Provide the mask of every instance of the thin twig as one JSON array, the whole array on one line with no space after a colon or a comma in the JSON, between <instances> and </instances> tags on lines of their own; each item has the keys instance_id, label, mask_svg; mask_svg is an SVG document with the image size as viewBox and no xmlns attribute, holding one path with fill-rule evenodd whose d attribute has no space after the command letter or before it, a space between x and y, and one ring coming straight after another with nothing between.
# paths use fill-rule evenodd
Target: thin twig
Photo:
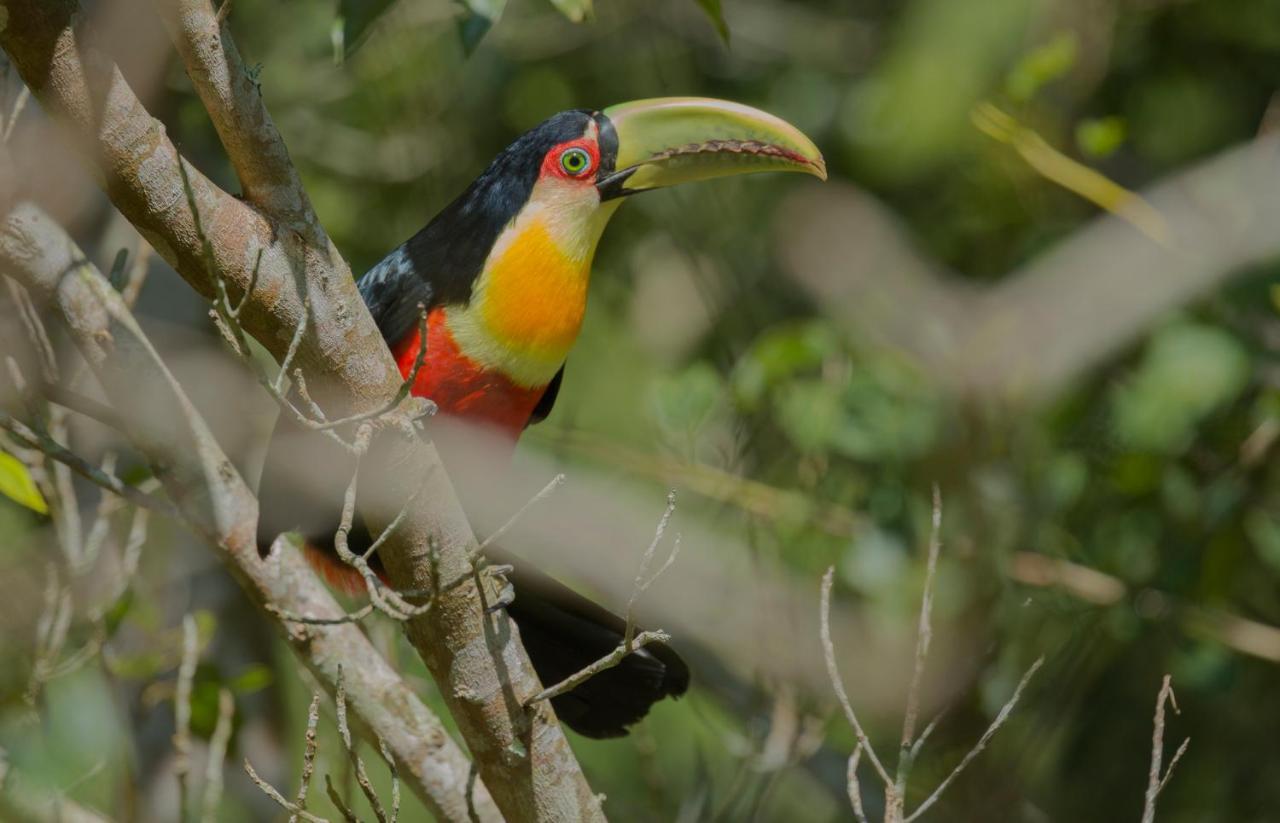
<instances>
[{"instance_id":1,"label":"thin twig","mask_svg":"<svg viewBox=\"0 0 1280 823\"><path fill-rule=\"evenodd\" d=\"M1045 658L1041 655L1029 668L1022 677L1009 700L1004 705L977 743L973 747L921 805L905 819L905 823L911 823L930 807L935 804L945 790L986 746L998 730L1006 721L1016 706L1025 687L1042 665Z\"/></svg>"},{"instance_id":2,"label":"thin twig","mask_svg":"<svg viewBox=\"0 0 1280 823\"><path fill-rule=\"evenodd\" d=\"M282 808L290 812L291 816L310 823L331 823L328 819L313 814L301 808L287 800L269 783L259 776L248 759L244 760L244 767L247 774L259 789Z\"/></svg>"},{"instance_id":3,"label":"thin twig","mask_svg":"<svg viewBox=\"0 0 1280 823\"><path fill-rule=\"evenodd\" d=\"M379 751L387 765L390 773L392 806L389 823L397 823L400 809L401 798L398 772L393 755L383 739L379 736L378 741Z\"/></svg>"},{"instance_id":4,"label":"thin twig","mask_svg":"<svg viewBox=\"0 0 1280 823\"><path fill-rule=\"evenodd\" d=\"M313 427L317 430L324 431L351 424L368 421L388 415L395 411L405 399L409 397L424 364L427 352L427 309L421 302L418 306L419 312L419 338L421 342L410 370L405 377L393 398L381 407L373 410L315 424ZM419 417L435 413L435 404L425 398L418 398L427 402Z\"/></svg>"},{"instance_id":5,"label":"thin twig","mask_svg":"<svg viewBox=\"0 0 1280 823\"><path fill-rule=\"evenodd\" d=\"M559 473L552 478L540 491L531 498L501 526L482 541L473 552L473 556L478 555L491 546L511 529L533 506L551 495L558 487L564 483L566 477L565 473Z\"/></svg>"},{"instance_id":6,"label":"thin twig","mask_svg":"<svg viewBox=\"0 0 1280 823\"><path fill-rule=\"evenodd\" d=\"M360 465L367 450L372 434L372 425L366 422L358 429L354 443L355 465L344 498L340 523L334 535L334 546L339 557L358 571L365 583L368 596L378 610L399 621L423 614L431 608L431 601L421 605L412 605L394 591L384 585L365 557L350 551L348 539L354 521Z\"/></svg>"},{"instance_id":7,"label":"thin twig","mask_svg":"<svg viewBox=\"0 0 1280 823\"><path fill-rule=\"evenodd\" d=\"M863 748L888 792L892 790L894 783L876 754L852 707L836 662L835 651L830 632L830 598L834 575L834 567L829 567L822 580L820 602L820 634L829 678L847 719L854 731L859 745Z\"/></svg>"},{"instance_id":8,"label":"thin twig","mask_svg":"<svg viewBox=\"0 0 1280 823\"><path fill-rule=\"evenodd\" d=\"M173 739L175 754L174 770L179 789L179 820L185 820L188 812L191 741L190 727L192 690L197 661L197 629L194 617L189 613L183 617L183 645L174 698L175 728Z\"/></svg>"},{"instance_id":9,"label":"thin twig","mask_svg":"<svg viewBox=\"0 0 1280 823\"><path fill-rule=\"evenodd\" d=\"M299 788L296 796L295 803L298 809L305 810L310 783L314 772L317 747L317 732L319 717L319 710L321 695L318 690L313 692L308 711L307 725L304 740L303 764ZM298 816L295 812L290 818L290 823L296 823Z\"/></svg>"},{"instance_id":10,"label":"thin twig","mask_svg":"<svg viewBox=\"0 0 1280 823\"><path fill-rule=\"evenodd\" d=\"M238 316L258 280L264 249L258 249L248 288L239 304L233 306L229 294L227 281L217 266L213 246L205 232L187 169L187 161L179 156L178 168L188 207L191 212L194 229L201 247L201 256L207 273L215 288L214 307L211 314L220 332L238 356L244 361L259 384L288 412L303 426L318 431L319 425L298 409L276 386L276 381L271 380L253 354L246 334ZM352 446L334 432L326 430L327 436L349 451ZM306 311L299 326L306 324Z\"/></svg>"},{"instance_id":11,"label":"thin twig","mask_svg":"<svg viewBox=\"0 0 1280 823\"><path fill-rule=\"evenodd\" d=\"M639 598L673 563L680 549L680 536L676 535L672 550L663 564L653 575L646 577L656 551L663 537L676 508L676 494L673 488L667 495L667 504L655 530L654 537L643 553L626 610L626 625L624 635L624 646L630 643L635 630L633 615L635 605Z\"/></svg>"},{"instance_id":12,"label":"thin twig","mask_svg":"<svg viewBox=\"0 0 1280 823\"><path fill-rule=\"evenodd\" d=\"M1157 799L1167 783L1177 763L1185 752L1189 744L1189 738L1184 739L1170 762L1167 770L1162 775L1162 767L1165 724L1165 707L1166 701L1176 714L1181 714L1171 684L1171 675L1165 674L1157 698L1153 722L1151 759L1142 817L1142 823L1154 823Z\"/></svg>"},{"instance_id":13,"label":"thin twig","mask_svg":"<svg viewBox=\"0 0 1280 823\"><path fill-rule=\"evenodd\" d=\"M326 793L334 805L342 815L345 823L362 823L354 813L346 804L340 794L335 788L329 775L325 774Z\"/></svg>"},{"instance_id":14,"label":"thin twig","mask_svg":"<svg viewBox=\"0 0 1280 823\"><path fill-rule=\"evenodd\" d=\"M17 98L5 123L4 131L0 141L5 143L9 142L18 120L29 98L30 94L29 88L24 84L19 91Z\"/></svg>"},{"instance_id":15,"label":"thin twig","mask_svg":"<svg viewBox=\"0 0 1280 823\"><path fill-rule=\"evenodd\" d=\"M629 655L653 642L667 642L671 637L663 630L646 631L636 635L633 614L635 604L639 598L673 563L680 550L680 535L676 535L671 552L661 567L649 577L648 571L657 548L665 533L675 509L675 491L668 492L666 508L659 521L653 538L643 554L626 612L623 640L614 650L552 686L543 689L524 703L527 708L537 702L558 696L572 690L597 674L616 666ZM549 493L564 475L559 475L540 494Z\"/></svg>"},{"instance_id":16,"label":"thin twig","mask_svg":"<svg viewBox=\"0 0 1280 823\"><path fill-rule=\"evenodd\" d=\"M209 744L201 818L202 823L215 823L221 799L223 786L223 771L235 710L235 704L232 692L224 687L219 690L218 716L215 728Z\"/></svg>"},{"instance_id":17,"label":"thin twig","mask_svg":"<svg viewBox=\"0 0 1280 823\"><path fill-rule=\"evenodd\" d=\"M407 498L394 518L371 543L361 556L366 561L375 554L388 539L394 535L408 515L411 509L425 489L435 467L429 467L421 482L415 488L411 495Z\"/></svg>"},{"instance_id":18,"label":"thin twig","mask_svg":"<svg viewBox=\"0 0 1280 823\"><path fill-rule=\"evenodd\" d=\"M113 476L105 473L51 438L35 431L5 412L0 411L0 426L27 447L35 449L52 459L66 466L91 482L126 499L132 503L175 518L180 516L176 509L168 500L143 492Z\"/></svg>"},{"instance_id":19,"label":"thin twig","mask_svg":"<svg viewBox=\"0 0 1280 823\"><path fill-rule=\"evenodd\" d=\"M296 624L321 626L340 625L350 623L357 623L368 617L376 608L373 601L357 610L345 613L338 617L313 617L293 613L270 604L265 604L266 610L283 620Z\"/></svg>"},{"instance_id":20,"label":"thin twig","mask_svg":"<svg viewBox=\"0 0 1280 823\"><path fill-rule=\"evenodd\" d=\"M857 776L857 770L860 762L862 747L858 742L848 760L846 776L846 787L853 812L858 823L868 823L863 805L859 780Z\"/></svg>"},{"instance_id":21,"label":"thin twig","mask_svg":"<svg viewBox=\"0 0 1280 823\"><path fill-rule=\"evenodd\" d=\"M671 638L666 632L659 630L641 632L632 638L630 644L624 641L610 653L556 684L544 689L527 700L525 706L530 706L540 701L553 698L572 690L597 674L614 667L630 654L653 642L667 642Z\"/></svg>"},{"instance_id":22,"label":"thin twig","mask_svg":"<svg viewBox=\"0 0 1280 823\"><path fill-rule=\"evenodd\" d=\"M335 700L338 730L351 763L354 768L357 781L380 823L388 823L386 812L369 779L362 759L358 755L348 723L345 686L342 666L338 667Z\"/></svg>"},{"instance_id":23,"label":"thin twig","mask_svg":"<svg viewBox=\"0 0 1280 823\"><path fill-rule=\"evenodd\" d=\"M941 548L940 535L942 508L940 489L935 483L932 492L932 511L930 536L928 546L925 579L918 622L915 656L912 676L909 685L893 793L891 801L898 804L898 816L901 816L901 804L905 802L906 783L918 749L913 740L918 721L920 692L932 638L932 625L931 620L937 563Z\"/></svg>"}]
</instances>

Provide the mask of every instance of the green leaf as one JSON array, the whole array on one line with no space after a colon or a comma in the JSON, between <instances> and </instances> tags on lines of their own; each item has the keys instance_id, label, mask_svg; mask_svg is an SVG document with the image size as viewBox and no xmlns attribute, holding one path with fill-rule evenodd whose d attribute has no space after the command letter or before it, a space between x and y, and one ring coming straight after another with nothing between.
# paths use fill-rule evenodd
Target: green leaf
<instances>
[{"instance_id":1,"label":"green leaf","mask_svg":"<svg viewBox=\"0 0 1280 823\"><path fill-rule=\"evenodd\" d=\"M1116 434L1129 447L1143 452L1173 454L1185 449L1194 434L1195 427L1213 411L1233 401L1247 385L1250 373L1249 355L1239 341L1229 333L1212 326L1182 322L1166 327L1154 336L1137 371L1114 395L1112 414Z\"/></svg>"},{"instance_id":2,"label":"green leaf","mask_svg":"<svg viewBox=\"0 0 1280 823\"><path fill-rule=\"evenodd\" d=\"M694 0L710 20L716 29L723 42L728 46L730 39L730 34L723 13L721 0Z\"/></svg>"},{"instance_id":3,"label":"green leaf","mask_svg":"<svg viewBox=\"0 0 1280 823\"><path fill-rule=\"evenodd\" d=\"M689 434L698 431L722 405L725 393L725 388L719 374L708 363L696 362L681 373L659 379L652 386L650 395L657 421L666 432L677 434Z\"/></svg>"},{"instance_id":4,"label":"green leaf","mask_svg":"<svg viewBox=\"0 0 1280 823\"><path fill-rule=\"evenodd\" d=\"M593 5L592 0L549 0L550 3L572 22L579 23L593 15Z\"/></svg>"},{"instance_id":5,"label":"green leaf","mask_svg":"<svg viewBox=\"0 0 1280 823\"><path fill-rule=\"evenodd\" d=\"M227 684L235 693L245 694L256 692L270 685L274 679L274 675L269 667L260 664L248 667L234 678Z\"/></svg>"},{"instance_id":6,"label":"green leaf","mask_svg":"<svg viewBox=\"0 0 1280 823\"><path fill-rule=\"evenodd\" d=\"M1102 159L1111 155L1123 144L1127 136L1127 128L1124 119L1116 116L1082 120L1077 126L1075 132L1076 141L1082 153L1093 158Z\"/></svg>"},{"instance_id":7,"label":"green leaf","mask_svg":"<svg viewBox=\"0 0 1280 823\"><path fill-rule=\"evenodd\" d=\"M0 452L0 493L20 504L40 514L48 514L48 505L37 488L26 466L16 458L6 452Z\"/></svg>"},{"instance_id":8,"label":"green leaf","mask_svg":"<svg viewBox=\"0 0 1280 823\"><path fill-rule=\"evenodd\" d=\"M469 55L474 51L483 37L497 21L505 8L506 0L461 0L466 11L459 17L458 26L459 35L465 52Z\"/></svg>"},{"instance_id":9,"label":"green leaf","mask_svg":"<svg viewBox=\"0 0 1280 823\"><path fill-rule=\"evenodd\" d=\"M1005 86L1006 94L1015 101L1022 103L1028 102L1046 85L1066 74L1075 64L1079 45L1073 32L1063 32L1044 44L1032 50L1022 57L1007 76Z\"/></svg>"},{"instance_id":10,"label":"green leaf","mask_svg":"<svg viewBox=\"0 0 1280 823\"><path fill-rule=\"evenodd\" d=\"M338 15L333 34L335 57L339 59L349 55L357 48L368 29L392 4L395 0L339 0Z\"/></svg>"}]
</instances>

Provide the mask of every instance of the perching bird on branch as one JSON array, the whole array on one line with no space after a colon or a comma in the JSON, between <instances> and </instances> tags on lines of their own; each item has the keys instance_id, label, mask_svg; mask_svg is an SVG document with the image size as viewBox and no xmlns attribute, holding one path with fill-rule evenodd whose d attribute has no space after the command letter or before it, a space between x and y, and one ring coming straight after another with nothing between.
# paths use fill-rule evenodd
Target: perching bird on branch
<instances>
[{"instance_id":1,"label":"perching bird on branch","mask_svg":"<svg viewBox=\"0 0 1280 823\"><path fill-rule=\"evenodd\" d=\"M800 171L826 179L824 160L814 144L793 126L767 113L731 102L694 98L662 98L621 104L599 111L577 110L557 114L518 138L451 204L361 278L357 287L405 376L409 376L423 344L427 352L412 387L413 394L433 400L441 416L488 428L513 445L526 427L549 416L560 388L565 362L584 318L593 254L606 224L627 195L680 183L761 171ZM518 561L510 579L515 600L508 606L537 674L546 686L560 681L614 650L623 639L624 620ZM591 737L619 736L663 697L682 695L690 681L686 665L670 647L653 643L552 701L560 718L574 730ZM332 539L340 518L341 486L327 499L297 493L295 459L277 445L301 428L285 413L278 424L260 488L259 543L265 553L280 531L299 531L307 541L308 553L333 582L355 591L365 590L359 574L336 556ZM357 555L370 545L370 534L357 523L348 540ZM311 458L324 452L327 442L312 433ZM426 340L421 340L420 306L427 310ZM447 469L451 464L448 444L440 444Z\"/></svg>"}]
</instances>

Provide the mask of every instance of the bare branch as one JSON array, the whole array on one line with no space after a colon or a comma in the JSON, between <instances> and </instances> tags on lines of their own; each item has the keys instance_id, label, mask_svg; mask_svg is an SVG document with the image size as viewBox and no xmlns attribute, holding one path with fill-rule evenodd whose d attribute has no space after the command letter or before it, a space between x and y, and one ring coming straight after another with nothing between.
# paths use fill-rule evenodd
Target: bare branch
<instances>
[{"instance_id":1,"label":"bare branch","mask_svg":"<svg viewBox=\"0 0 1280 823\"><path fill-rule=\"evenodd\" d=\"M269 783L259 776L248 759L245 759L244 766L246 773L259 789L282 808L291 813L291 819L295 818L312 823L331 823L327 819L313 814L287 800Z\"/></svg>"},{"instance_id":2,"label":"bare branch","mask_svg":"<svg viewBox=\"0 0 1280 823\"><path fill-rule=\"evenodd\" d=\"M626 656L653 642L667 642L671 638L665 631L655 630L642 632L631 639L630 644L624 641L610 653L558 683L541 691L526 701L526 706L561 695L575 688L597 674L618 665Z\"/></svg>"},{"instance_id":3,"label":"bare branch","mask_svg":"<svg viewBox=\"0 0 1280 823\"><path fill-rule=\"evenodd\" d=\"M1176 714L1180 712L1171 683L1171 675L1167 674L1162 679L1162 683L1157 698L1153 721L1152 745L1149 774L1141 823L1154 823L1157 800L1171 776L1175 767L1189 745L1189 738L1184 739L1170 762L1167 770L1162 773L1163 750L1165 726L1165 707L1166 701Z\"/></svg>"},{"instance_id":4,"label":"bare branch","mask_svg":"<svg viewBox=\"0 0 1280 823\"><path fill-rule=\"evenodd\" d=\"M380 553L392 587L405 591L437 590L436 608L407 622L407 635L439 684L452 684L457 654L482 647L487 653L467 655L468 689L441 688L441 693L473 751L486 753L478 762L482 779L509 821L551 816L600 818L600 810L557 722L526 729L523 714L512 709L541 687L516 632L505 631L506 615L484 612L468 553L476 541L449 479L437 472L400 529ZM119 209L198 292L211 298L217 290L195 231L192 209L175 207L185 199L177 152L158 121L149 115L110 58L77 28L85 19L76 0L4 0L8 16L0 42L40 103L66 128L96 166L105 191ZM239 317L244 328L280 362L302 315L302 294L311 295L313 317L294 361L332 418L380 408L399 391L403 377L359 295L348 267L327 239L288 229L191 171L190 186L213 248L213 265L236 296L248 290L255 249L262 248L261 283ZM206 505L201 532L238 551L254 543L252 497L235 493L230 498L197 494L194 510ZM217 450L211 437L179 464L194 470L187 480L219 485L224 463L199 464ZM429 441L408 438L387 463L423 469L440 461ZM391 500L403 474L374 471L372 500ZM253 111L230 104L220 107L237 129L254 129ZM519 749L528 753L528 768L513 769L502 753ZM273 588L244 558L237 568L257 585ZM381 529L390 515L371 504L367 513L371 526ZM310 609L275 600L293 613L323 616ZM302 293L291 287L301 272L308 286ZM322 663L329 684L334 674L332 658ZM185 429L189 417L175 413L174 426ZM394 417L408 421L413 415L401 408ZM228 34L221 30L215 47L228 43ZM111 397L123 411L129 398ZM232 523L241 529L229 540Z\"/></svg>"},{"instance_id":5,"label":"bare branch","mask_svg":"<svg viewBox=\"0 0 1280 823\"><path fill-rule=\"evenodd\" d=\"M912 745L919 712L919 694L932 637L931 615L933 600L933 590L940 550L940 533L942 510L940 491L936 483L933 488L931 530L928 548L925 583L921 603L917 634L917 642L913 672L907 695L907 702L902 732L901 745L903 752L909 752ZM904 780L899 764L899 788Z\"/></svg>"},{"instance_id":6,"label":"bare branch","mask_svg":"<svg viewBox=\"0 0 1280 823\"><path fill-rule=\"evenodd\" d=\"M386 812L369 779L363 761L359 756L353 743L353 738L348 724L345 687L342 670L339 668L335 699L338 730L348 756L356 774L357 782L380 823L388 823Z\"/></svg>"},{"instance_id":7,"label":"bare branch","mask_svg":"<svg viewBox=\"0 0 1280 823\"><path fill-rule=\"evenodd\" d=\"M201 823L215 823L221 799L223 784L223 771L235 710L234 698L230 690L224 687L219 690L218 716L215 728L210 741L206 766L204 791L202 805Z\"/></svg>"},{"instance_id":8,"label":"bare branch","mask_svg":"<svg viewBox=\"0 0 1280 823\"><path fill-rule=\"evenodd\" d=\"M926 566L926 572L917 630L917 639L912 677L909 684L893 790L887 797L886 804L889 808L887 818L898 820L903 817L907 780L919 749L918 742L913 740L918 721L920 692L932 637L931 617L934 585L941 545L940 534L942 511L941 492L935 483L932 492L932 514Z\"/></svg>"},{"instance_id":9,"label":"bare branch","mask_svg":"<svg viewBox=\"0 0 1280 823\"><path fill-rule=\"evenodd\" d=\"M247 200L260 206L313 245L323 248L327 240L289 156L284 143L263 103L255 81L245 69L234 41L223 34L221 18L208 0L158 0L156 6L168 29L194 87L206 109L235 169Z\"/></svg>"},{"instance_id":10,"label":"bare branch","mask_svg":"<svg viewBox=\"0 0 1280 823\"><path fill-rule=\"evenodd\" d=\"M536 504L549 496L565 482L566 474L560 473L552 478L542 489L529 500L501 526L478 544L474 552L477 556L494 544L503 536Z\"/></svg>"},{"instance_id":11,"label":"bare branch","mask_svg":"<svg viewBox=\"0 0 1280 823\"><path fill-rule=\"evenodd\" d=\"M386 587L367 561L371 551L358 556L349 548L348 537L353 526L361 463L368 448L373 429L370 423L363 423L357 433L353 447L356 458L356 464L345 493L340 524L334 536L334 547L340 558L359 572L366 585L366 592L375 607L395 620L404 621L427 612L431 606L431 600L421 605L411 604L394 591Z\"/></svg>"},{"instance_id":12,"label":"bare branch","mask_svg":"<svg viewBox=\"0 0 1280 823\"><path fill-rule=\"evenodd\" d=\"M335 788L328 774L325 774L325 780L326 792L331 801L342 815L345 823L362 823L359 819L349 807L348 807L339 793Z\"/></svg>"},{"instance_id":13,"label":"bare branch","mask_svg":"<svg viewBox=\"0 0 1280 823\"><path fill-rule=\"evenodd\" d=\"M671 552L662 566L650 577L647 573L657 548L660 543L675 509L675 490L668 492L666 508L657 525L654 537L643 554L626 612L623 640L613 651L557 683L540 691L525 702L526 707L568 692L597 674L616 666L629 655L653 642L668 642L671 636L661 630L646 631L636 635L633 615L634 607L639 597L671 566L679 552L680 536L676 535ZM551 492L564 476L559 475L540 493L540 497ZM521 511L527 508L539 498L535 497Z\"/></svg>"},{"instance_id":14,"label":"bare branch","mask_svg":"<svg viewBox=\"0 0 1280 823\"><path fill-rule=\"evenodd\" d=\"M398 771L395 762L394 757L383 740L379 739L378 744L380 754L386 763L389 769L391 784L392 807L389 822L397 823L399 815L401 801Z\"/></svg>"},{"instance_id":15,"label":"bare branch","mask_svg":"<svg viewBox=\"0 0 1280 823\"><path fill-rule=\"evenodd\" d=\"M995 734L1008 718L1016 706L1025 687L1045 661L1043 656L1037 659L1025 673L1015 689L1013 694L1000 710L995 718L974 746L920 806L906 818L906 823L910 823L915 820L929 808L935 804L945 790L959 775L985 748Z\"/></svg>"},{"instance_id":16,"label":"bare branch","mask_svg":"<svg viewBox=\"0 0 1280 823\"><path fill-rule=\"evenodd\" d=\"M298 792L295 801L298 808L305 809L310 783L314 772L317 747L317 731L319 716L320 692L316 691L312 696L308 711L307 726L304 739L303 765ZM290 823L296 823L297 814L291 816Z\"/></svg>"},{"instance_id":17,"label":"bare branch","mask_svg":"<svg viewBox=\"0 0 1280 823\"><path fill-rule=\"evenodd\" d=\"M861 743L857 743L848 760L846 775L846 785L850 801L856 820L860 823L868 823L863 804L857 771L860 761L862 750Z\"/></svg>"},{"instance_id":18,"label":"bare branch","mask_svg":"<svg viewBox=\"0 0 1280 823\"><path fill-rule=\"evenodd\" d=\"M175 729L173 740L175 752L174 771L178 784L179 820L185 820L189 805L189 782L191 743L190 724L193 683L197 662L197 627L193 616L189 613L184 616L182 626L183 634L182 657L178 672L174 699Z\"/></svg>"},{"instance_id":19,"label":"bare branch","mask_svg":"<svg viewBox=\"0 0 1280 823\"><path fill-rule=\"evenodd\" d=\"M0 227L0 258L38 302L48 301L117 409L125 434L148 459L164 467L156 475L174 500L180 501L185 522L218 552L255 603L273 605L286 613L325 618L341 616L343 611L298 552L276 552L267 563L259 557L254 526L257 516L256 501L124 305L122 299L59 228L38 209L20 203ZM278 624L291 648L320 681L332 689L339 663L347 673L347 690L352 711L392 750L409 785L440 820L466 820L465 786L470 763L439 722L355 625L312 627ZM485 821L501 818L484 784L476 787L474 804Z\"/></svg>"},{"instance_id":20,"label":"bare branch","mask_svg":"<svg viewBox=\"0 0 1280 823\"><path fill-rule=\"evenodd\" d=\"M866 753L887 791L893 791L894 782L876 755L869 739L862 727L852 707L837 665L834 646L830 631L830 597L834 574L834 567L829 567L822 580L820 603L820 634L829 678L847 719L854 731L859 745Z\"/></svg>"},{"instance_id":21,"label":"bare branch","mask_svg":"<svg viewBox=\"0 0 1280 823\"><path fill-rule=\"evenodd\" d=\"M4 128L0 141L5 143L9 142L17 122L25 106L29 99L30 94L27 86L23 85L21 88L13 106L7 117L3 120Z\"/></svg>"},{"instance_id":22,"label":"bare branch","mask_svg":"<svg viewBox=\"0 0 1280 823\"><path fill-rule=\"evenodd\" d=\"M678 554L680 546L680 536L676 535L671 552L663 564L651 577L647 574L657 548L663 537L676 508L675 491L671 489L667 496L667 505L656 527L654 536L642 556L626 611L626 626L623 645L628 647L635 630L633 615L635 604L643 593L671 566Z\"/></svg>"}]
</instances>

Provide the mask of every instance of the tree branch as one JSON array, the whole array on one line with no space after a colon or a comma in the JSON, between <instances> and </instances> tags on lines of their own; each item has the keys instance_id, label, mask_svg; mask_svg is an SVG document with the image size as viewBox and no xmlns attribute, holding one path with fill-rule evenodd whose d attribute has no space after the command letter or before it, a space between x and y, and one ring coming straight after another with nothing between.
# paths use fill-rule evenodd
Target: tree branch
<instances>
[{"instance_id":1,"label":"tree branch","mask_svg":"<svg viewBox=\"0 0 1280 823\"><path fill-rule=\"evenodd\" d=\"M0 229L0 263L39 300L50 304L103 386L133 444L154 464L157 475L193 529L211 543L254 602L293 613L335 619L344 613L297 552L277 552L269 563L259 559L254 529L257 513L255 500L111 286L86 260L61 229L36 208L25 204L15 209ZM306 627L276 623L297 656L332 692L340 665L347 674L347 688L353 710L371 732L386 741L416 793L440 819L466 820L465 784L470 765L439 723L355 626ZM488 795L480 789L476 801L485 820L500 819Z\"/></svg>"},{"instance_id":2,"label":"tree branch","mask_svg":"<svg viewBox=\"0 0 1280 823\"><path fill-rule=\"evenodd\" d=\"M246 71L233 39L223 36L222 19L208 0L156 0L155 5L186 68L188 75L215 128L242 185L245 199L304 237L309 244L323 249L329 241L312 207L282 139L261 98L257 83Z\"/></svg>"},{"instance_id":3,"label":"tree branch","mask_svg":"<svg viewBox=\"0 0 1280 823\"><path fill-rule=\"evenodd\" d=\"M257 277L240 317L245 330L282 361L306 312L305 294L313 314L294 360L314 396L335 417L383 408L399 391L403 377L358 294L348 268L329 242L317 245L295 231L282 231L250 203L235 199L195 172L190 186L215 257L208 265L184 194L177 151L108 58L78 38L73 26L84 17L76 0L4 0L9 17L0 40L35 97L66 124L102 174L105 189L115 205L192 287L207 297L216 293L210 270L225 278L233 294L243 296ZM425 490L380 553L394 589L405 591L437 591L433 609L406 622L407 635L427 665L477 762L481 777L508 820L601 819L600 804L584 778L548 703L541 703L532 726L521 705L542 688L506 613L485 614L469 558L476 541L450 482L442 471L430 471ZM387 525L408 495L404 481L440 464L435 448L420 438L387 438L367 500L397 502L382 507L362 502L361 513L374 529ZM238 552L250 546L255 512L246 490L244 497L220 498L232 509L215 507L218 538ZM253 130L252 108L226 88L217 92L232 128ZM294 614L324 617L318 610L291 606L267 597ZM216 445L202 432L201 447ZM408 425L412 415L396 410Z\"/></svg>"}]
</instances>

